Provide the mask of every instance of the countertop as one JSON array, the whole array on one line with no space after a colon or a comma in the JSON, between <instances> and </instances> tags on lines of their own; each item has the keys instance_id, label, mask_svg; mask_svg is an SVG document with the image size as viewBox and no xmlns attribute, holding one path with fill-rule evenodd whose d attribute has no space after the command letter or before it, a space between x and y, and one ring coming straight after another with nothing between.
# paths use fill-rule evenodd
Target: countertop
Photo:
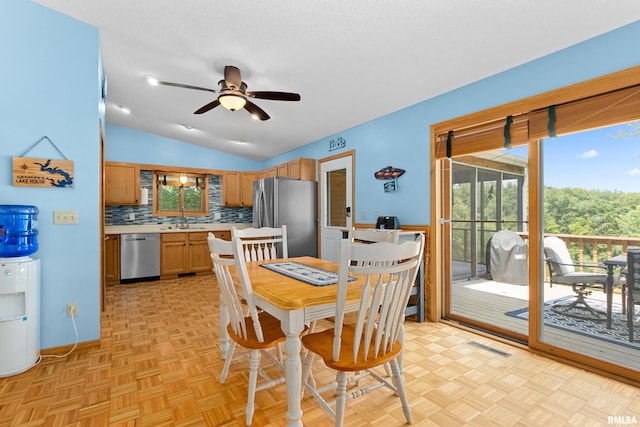
<instances>
[{"instance_id":1,"label":"countertop","mask_svg":"<svg viewBox=\"0 0 640 427\"><path fill-rule=\"evenodd\" d=\"M158 233L181 232L194 232L231 230L232 226L241 229L252 227L252 224L248 223L213 223L203 224L193 223L195 224L190 224L188 229L179 228L178 224L123 225L113 226L105 226L105 234L119 234L142 233Z\"/></svg>"}]
</instances>

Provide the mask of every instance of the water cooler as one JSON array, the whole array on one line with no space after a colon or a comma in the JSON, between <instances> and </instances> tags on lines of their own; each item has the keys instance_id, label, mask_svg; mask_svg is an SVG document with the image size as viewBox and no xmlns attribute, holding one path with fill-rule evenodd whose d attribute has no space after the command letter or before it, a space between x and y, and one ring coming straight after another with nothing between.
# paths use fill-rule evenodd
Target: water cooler
<instances>
[{"instance_id":1,"label":"water cooler","mask_svg":"<svg viewBox=\"0 0 640 427\"><path fill-rule=\"evenodd\" d=\"M40 346L40 260L29 256L37 251L37 217L38 209L34 206L12 205L0 205L0 377L10 376L28 370L38 361Z\"/></svg>"}]
</instances>

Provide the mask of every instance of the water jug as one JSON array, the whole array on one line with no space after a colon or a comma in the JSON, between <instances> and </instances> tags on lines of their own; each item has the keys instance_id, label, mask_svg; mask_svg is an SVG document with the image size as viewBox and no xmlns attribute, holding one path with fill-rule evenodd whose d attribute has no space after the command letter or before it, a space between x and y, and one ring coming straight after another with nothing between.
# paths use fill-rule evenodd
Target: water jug
<instances>
[{"instance_id":1,"label":"water jug","mask_svg":"<svg viewBox=\"0 0 640 427\"><path fill-rule=\"evenodd\" d=\"M34 253L38 250L37 236L38 232L37 227L37 220L38 208L35 206L23 205L0 205L0 258L19 257L27 256Z\"/></svg>"}]
</instances>

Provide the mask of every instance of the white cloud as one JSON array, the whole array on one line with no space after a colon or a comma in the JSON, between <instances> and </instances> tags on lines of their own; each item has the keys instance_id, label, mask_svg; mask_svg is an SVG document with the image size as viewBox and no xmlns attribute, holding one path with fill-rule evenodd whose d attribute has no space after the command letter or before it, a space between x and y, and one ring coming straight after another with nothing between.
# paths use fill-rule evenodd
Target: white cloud
<instances>
[{"instance_id":1,"label":"white cloud","mask_svg":"<svg viewBox=\"0 0 640 427\"><path fill-rule=\"evenodd\" d=\"M589 150L579 155L578 157L585 159L597 157L599 154L596 150L592 149L593 150Z\"/></svg>"},{"instance_id":2,"label":"white cloud","mask_svg":"<svg viewBox=\"0 0 640 427\"><path fill-rule=\"evenodd\" d=\"M636 168L634 168L631 170L626 172L627 174L632 175L636 175L640 174L640 169Z\"/></svg>"}]
</instances>

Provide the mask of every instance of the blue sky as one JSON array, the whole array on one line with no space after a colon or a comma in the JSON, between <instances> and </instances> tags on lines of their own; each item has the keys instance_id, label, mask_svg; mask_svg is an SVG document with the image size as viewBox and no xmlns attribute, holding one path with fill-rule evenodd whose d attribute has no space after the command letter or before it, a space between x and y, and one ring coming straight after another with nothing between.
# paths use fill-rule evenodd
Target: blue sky
<instances>
[{"instance_id":1,"label":"blue sky","mask_svg":"<svg viewBox=\"0 0 640 427\"><path fill-rule=\"evenodd\" d=\"M620 129L629 133L634 132L634 127L628 124L622 124L614 126L553 138L546 139L544 147L545 184L554 187L579 187L587 189L612 190L617 190L625 192L640 192L640 136L616 137Z\"/></svg>"},{"instance_id":2,"label":"blue sky","mask_svg":"<svg viewBox=\"0 0 640 427\"><path fill-rule=\"evenodd\" d=\"M640 136L615 137L620 129L629 133L634 132L634 128L629 124L621 124L613 126L554 138L546 139L544 145L544 175L545 185L558 188L571 187L577 187L587 189L610 190L616 190L624 192L640 192ZM509 150L510 154L527 157L526 147L519 147Z\"/></svg>"}]
</instances>

